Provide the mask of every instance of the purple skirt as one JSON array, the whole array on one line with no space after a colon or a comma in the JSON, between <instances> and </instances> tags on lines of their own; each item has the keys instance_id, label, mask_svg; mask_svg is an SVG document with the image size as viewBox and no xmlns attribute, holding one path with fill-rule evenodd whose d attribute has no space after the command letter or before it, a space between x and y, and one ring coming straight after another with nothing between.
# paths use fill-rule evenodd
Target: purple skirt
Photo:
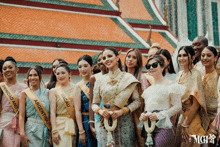
<instances>
[{"instance_id":1,"label":"purple skirt","mask_svg":"<svg viewBox=\"0 0 220 147\"><path fill-rule=\"evenodd\" d=\"M152 137L154 144L153 146L156 147L174 147L175 136L173 128L169 129L164 129L155 127L155 130L151 133L152 135ZM147 132L146 132L144 127L143 127L141 135L145 140L146 142L147 136ZM149 119L148 124L149 122L149 126L151 125L151 121ZM173 121L171 117L171 121L173 124ZM145 147L147 147L146 144Z\"/></svg>"}]
</instances>

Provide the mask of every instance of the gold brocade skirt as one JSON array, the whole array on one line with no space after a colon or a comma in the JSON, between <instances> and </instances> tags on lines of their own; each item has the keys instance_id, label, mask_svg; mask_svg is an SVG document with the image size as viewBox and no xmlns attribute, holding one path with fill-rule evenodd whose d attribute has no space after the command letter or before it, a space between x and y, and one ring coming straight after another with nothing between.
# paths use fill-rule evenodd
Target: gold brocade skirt
<instances>
[{"instance_id":1,"label":"gold brocade skirt","mask_svg":"<svg viewBox=\"0 0 220 147\"><path fill-rule=\"evenodd\" d=\"M60 135L61 139L59 143L60 144L55 144L53 141L53 146L56 147L76 147L76 126L74 120L68 115L58 115L56 118L56 128Z\"/></svg>"}]
</instances>

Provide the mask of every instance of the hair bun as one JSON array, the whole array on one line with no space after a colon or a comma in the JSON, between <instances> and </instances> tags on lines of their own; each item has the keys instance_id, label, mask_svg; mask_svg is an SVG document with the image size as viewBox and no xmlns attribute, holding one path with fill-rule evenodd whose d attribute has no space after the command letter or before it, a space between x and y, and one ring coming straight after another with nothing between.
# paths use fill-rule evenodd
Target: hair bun
<instances>
[{"instance_id":1,"label":"hair bun","mask_svg":"<svg viewBox=\"0 0 220 147\"><path fill-rule=\"evenodd\" d=\"M13 57L9 56L7 58L6 56L5 63L7 61L11 61L15 63L16 64L17 63L15 59Z\"/></svg>"},{"instance_id":2,"label":"hair bun","mask_svg":"<svg viewBox=\"0 0 220 147\"><path fill-rule=\"evenodd\" d=\"M39 70L41 73L42 75L44 68L40 65L35 65L35 68Z\"/></svg>"}]
</instances>

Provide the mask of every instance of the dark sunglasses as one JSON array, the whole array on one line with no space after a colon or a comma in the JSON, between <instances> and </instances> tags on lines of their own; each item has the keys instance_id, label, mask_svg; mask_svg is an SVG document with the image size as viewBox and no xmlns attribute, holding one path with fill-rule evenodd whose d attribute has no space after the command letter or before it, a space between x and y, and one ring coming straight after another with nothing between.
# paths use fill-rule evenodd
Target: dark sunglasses
<instances>
[{"instance_id":1,"label":"dark sunglasses","mask_svg":"<svg viewBox=\"0 0 220 147\"><path fill-rule=\"evenodd\" d=\"M157 68L159 63L157 62L152 63L154 64L148 64L145 66L147 70L151 68L152 65L152 68Z\"/></svg>"}]
</instances>

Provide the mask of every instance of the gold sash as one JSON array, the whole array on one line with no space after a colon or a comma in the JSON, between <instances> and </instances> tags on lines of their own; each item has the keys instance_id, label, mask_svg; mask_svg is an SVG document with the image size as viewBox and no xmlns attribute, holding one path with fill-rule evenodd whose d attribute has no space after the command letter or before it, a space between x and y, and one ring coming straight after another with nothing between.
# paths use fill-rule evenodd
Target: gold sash
<instances>
[{"instance_id":1,"label":"gold sash","mask_svg":"<svg viewBox=\"0 0 220 147\"><path fill-rule=\"evenodd\" d=\"M146 79L147 79L152 86L154 83L154 78L151 76L145 73L146 74L144 74Z\"/></svg>"},{"instance_id":2,"label":"gold sash","mask_svg":"<svg viewBox=\"0 0 220 147\"><path fill-rule=\"evenodd\" d=\"M45 109L45 108L37 96L28 88L23 91L27 94L27 95L33 104L39 115L44 123L50 132L51 128L50 118L49 116Z\"/></svg>"},{"instance_id":3,"label":"gold sash","mask_svg":"<svg viewBox=\"0 0 220 147\"><path fill-rule=\"evenodd\" d=\"M131 75L123 72L114 80L117 80L117 85L119 85L115 88L117 89L114 93L113 95L109 93L105 93L102 98L103 104L109 103L116 106L120 108L123 108L126 103L130 97L134 90L136 86L139 82L134 76L129 76ZM118 78L122 77L121 78L121 79Z\"/></svg>"},{"instance_id":4,"label":"gold sash","mask_svg":"<svg viewBox=\"0 0 220 147\"><path fill-rule=\"evenodd\" d=\"M90 99L89 94L90 96L89 88L85 85L87 84L85 84L81 81L82 82L78 82L80 83L78 84L81 90L84 92L88 99Z\"/></svg>"},{"instance_id":5,"label":"gold sash","mask_svg":"<svg viewBox=\"0 0 220 147\"><path fill-rule=\"evenodd\" d=\"M63 91L61 87L57 87L59 88L56 88L56 91L59 96L64 104L66 108L69 113L71 118L74 120L75 120L75 111L74 107L71 103L69 99L65 93Z\"/></svg>"},{"instance_id":6,"label":"gold sash","mask_svg":"<svg viewBox=\"0 0 220 147\"><path fill-rule=\"evenodd\" d=\"M2 90L6 96L10 103L15 113L17 113L18 109L19 109L19 105L18 100L17 100L15 95L14 94L9 88L6 84L5 82L1 83L0 82L0 86Z\"/></svg>"}]
</instances>

